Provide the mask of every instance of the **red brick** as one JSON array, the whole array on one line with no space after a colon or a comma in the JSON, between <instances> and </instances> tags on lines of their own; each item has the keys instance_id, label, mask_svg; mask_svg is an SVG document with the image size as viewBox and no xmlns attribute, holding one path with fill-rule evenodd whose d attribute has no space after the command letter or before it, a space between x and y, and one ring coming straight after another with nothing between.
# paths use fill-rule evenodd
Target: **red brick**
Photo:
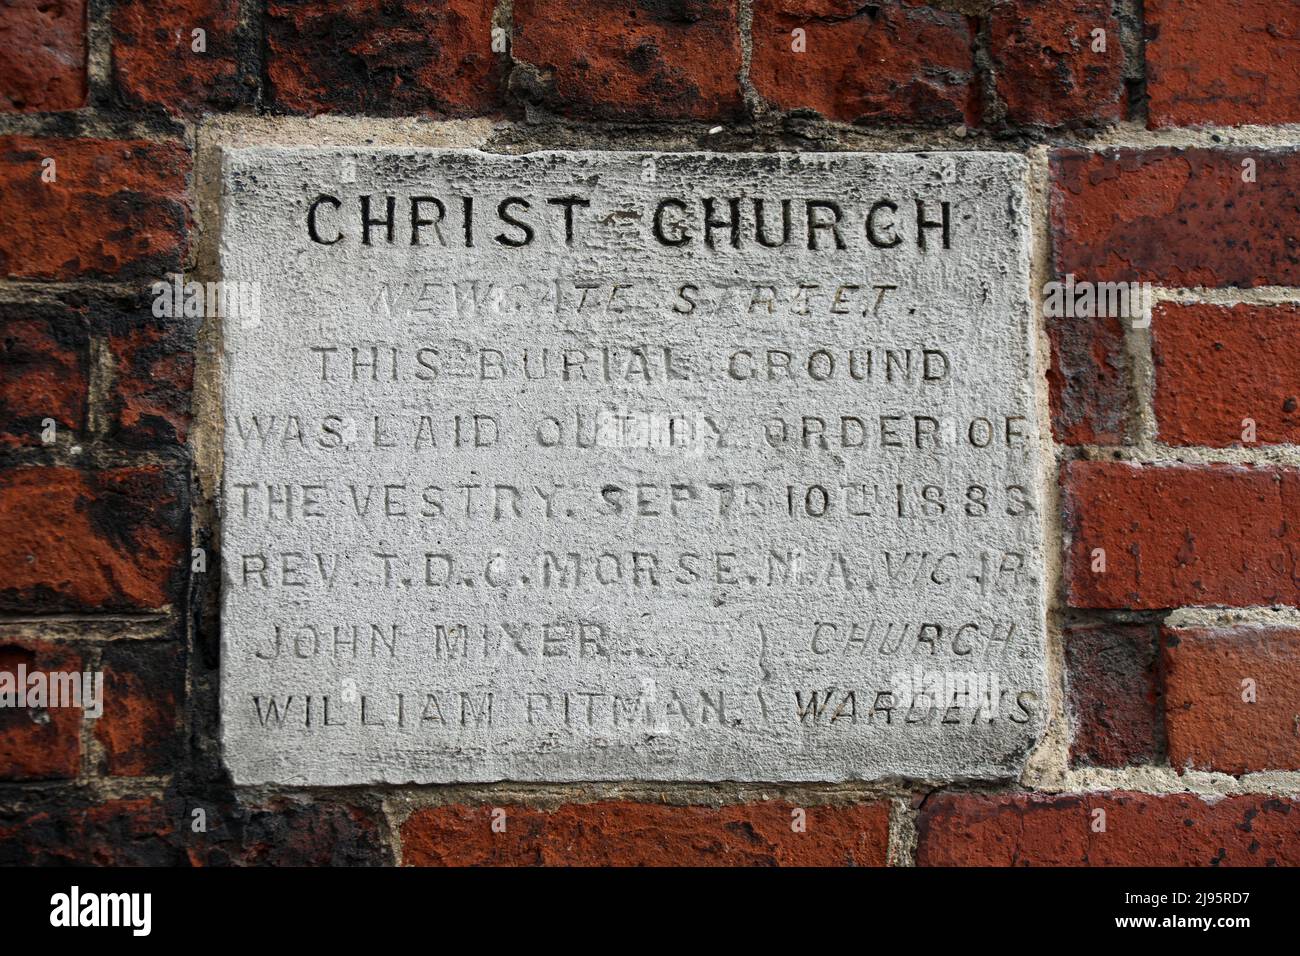
<instances>
[{"instance_id":1,"label":"red brick","mask_svg":"<svg viewBox=\"0 0 1300 956\"><path fill-rule=\"evenodd\" d=\"M706 807L608 801L541 810L518 806L505 806L505 833L492 832L492 807L456 805L416 810L401 827L404 864L409 865L471 866L550 865L628 866L726 866L885 865L888 851L889 808L885 802L842 807L806 806L806 832L792 831L794 805L778 802Z\"/></svg>"},{"instance_id":2,"label":"red brick","mask_svg":"<svg viewBox=\"0 0 1300 956\"><path fill-rule=\"evenodd\" d=\"M1064 520L1068 536L1066 570L1069 604L1076 607L1152 609L1196 605L1238 606L1297 603L1300 598L1296 561L1300 548L1300 470L1219 465L1193 467L1081 461L1066 464L1062 472ZM1091 552L1099 547L1106 552L1106 571L1093 572Z\"/></svg>"},{"instance_id":3,"label":"red brick","mask_svg":"<svg viewBox=\"0 0 1300 956\"><path fill-rule=\"evenodd\" d=\"M174 600L188 566L187 498L183 481L153 466L85 472L59 467L14 468L0 472L0 609L10 611L100 609L146 609L162 607Z\"/></svg>"},{"instance_id":4,"label":"red brick","mask_svg":"<svg viewBox=\"0 0 1300 956\"><path fill-rule=\"evenodd\" d=\"M1212 802L1190 794L1154 795L1119 791L1076 795L1003 794L939 794L926 800L919 813L917 863L925 866L1300 866L1300 804L1293 800L1258 795L1225 797ZM1093 832L1096 810L1104 811L1105 832Z\"/></svg>"},{"instance_id":5,"label":"red brick","mask_svg":"<svg viewBox=\"0 0 1300 956\"><path fill-rule=\"evenodd\" d=\"M114 441L133 447L186 443L190 423L194 366L195 329L193 321L185 318L155 318L138 306L134 311L114 310L107 312L105 334L112 365L112 375L106 398L109 432Z\"/></svg>"},{"instance_id":6,"label":"red brick","mask_svg":"<svg viewBox=\"0 0 1300 956\"><path fill-rule=\"evenodd\" d=\"M117 0L111 15L114 78L128 105L160 106L175 115L192 114L235 107L249 99L250 89L240 82L237 58L238 0L176 0L162 5L149 0ZM193 51L193 30L204 29L205 52Z\"/></svg>"},{"instance_id":7,"label":"red brick","mask_svg":"<svg viewBox=\"0 0 1300 956\"><path fill-rule=\"evenodd\" d=\"M1047 376L1052 413L1053 432L1057 441L1064 444L1118 445L1124 443L1128 431L1131 370L1121 320L1110 317L1083 318L1047 317L1052 360Z\"/></svg>"},{"instance_id":8,"label":"red brick","mask_svg":"<svg viewBox=\"0 0 1300 956\"><path fill-rule=\"evenodd\" d=\"M105 692L105 704L102 716L94 721L94 735L103 750L100 772L120 776L137 776L175 771L179 752L180 701L184 682L184 656L176 644L122 642L106 648L102 658Z\"/></svg>"},{"instance_id":9,"label":"red brick","mask_svg":"<svg viewBox=\"0 0 1300 956\"><path fill-rule=\"evenodd\" d=\"M55 421L57 431L79 434L85 426L88 383L88 339L84 318L73 309L42 303L0 303L0 447L37 446L42 444L43 423L47 418Z\"/></svg>"},{"instance_id":10,"label":"red brick","mask_svg":"<svg viewBox=\"0 0 1300 956\"><path fill-rule=\"evenodd\" d=\"M1144 12L1147 28L1145 51L1150 127L1212 124L1227 125L1292 123L1300 121L1300 10L1292 3L1280 3L1275 0L1200 0L1194 4L1176 0L1146 0Z\"/></svg>"},{"instance_id":11,"label":"red brick","mask_svg":"<svg viewBox=\"0 0 1300 956\"><path fill-rule=\"evenodd\" d=\"M593 118L643 119L732 119L741 112L742 101L738 75L742 60L736 5L728 0L516 0L513 8L514 26L513 59L534 69L517 68L511 78L512 91L559 114Z\"/></svg>"},{"instance_id":12,"label":"red brick","mask_svg":"<svg viewBox=\"0 0 1300 956\"><path fill-rule=\"evenodd\" d=\"M1164 652L1167 688L1166 715L1170 762L1175 768L1213 770L1236 775L1261 770L1300 770L1300 629L1274 627L1242 626L1216 629L1165 629ZM1244 700L1246 680L1253 681L1254 703Z\"/></svg>"},{"instance_id":13,"label":"red brick","mask_svg":"<svg viewBox=\"0 0 1300 956\"><path fill-rule=\"evenodd\" d=\"M431 114L457 116L491 113L500 107L502 71L501 58L491 50L492 0L269 0L266 17L267 68L274 102L283 109L310 114L333 112L380 115Z\"/></svg>"},{"instance_id":14,"label":"red brick","mask_svg":"<svg viewBox=\"0 0 1300 956\"><path fill-rule=\"evenodd\" d=\"M188 213L187 199L188 151L179 143L82 139L47 139L12 136L0 138L0 207L6 212L5 227L0 233L0 272L10 277L46 279L97 278L126 279L157 276L178 269L184 255ZM42 182L42 159L55 159L56 182Z\"/></svg>"},{"instance_id":15,"label":"red brick","mask_svg":"<svg viewBox=\"0 0 1300 956\"><path fill-rule=\"evenodd\" d=\"M75 778L80 765L82 709L69 707L25 708L0 707L0 779L11 781ZM81 672L82 658L74 651L61 645L29 643L0 643L0 670L17 680L19 665L25 666L27 675L37 672Z\"/></svg>"},{"instance_id":16,"label":"red brick","mask_svg":"<svg viewBox=\"0 0 1300 956\"><path fill-rule=\"evenodd\" d=\"M1161 303L1153 312L1152 334L1156 374L1155 407L1159 439L1166 444L1223 447L1243 444L1243 419L1250 418L1255 422L1255 439L1259 444L1300 443L1300 385L1295 372L1295 356L1300 354L1300 309L1295 305L1219 305Z\"/></svg>"},{"instance_id":17,"label":"red brick","mask_svg":"<svg viewBox=\"0 0 1300 956\"><path fill-rule=\"evenodd\" d=\"M86 0L6 0L0 11L0 58L6 65L0 72L0 112L29 112L71 110L84 106L87 90L86 55Z\"/></svg>"},{"instance_id":18,"label":"red brick","mask_svg":"<svg viewBox=\"0 0 1300 956\"><path fill-rule=\"evenodd\" d=\"M1051 156L1051 218L1055 270L1060 276L1071 272L1082 281L1147 281L1171 287L1300 285L1300 153L1294 150L1161 149L1055 150ZM1243 182L1243 159L1254 161L1256 182Z\"/></svg>"},{"instance_id":19,"label":"red brick","mask_svg":"<svg viewBox=\"0 0 1300 956\"><path fill-rule=\"evenodd\" d=\"M978 103L974 72L972 24L959 14L907 0L865 6L851 0L756 0L753 15L751 80L757 92L775 106L785 109L811 109L830 119L850 122L928 125L978 123ZM800 54L792 50L794 29L805 30L806 50Z\"/></svg>"},{"instance_id":20,"label":"red brick","mask_svg":"<svg viewBox=\"0 0 1300 956\"><path fill-rule=\"evenodd\" d=\"M1163 717L1156 637L1150 626L1105 623L1069 626L1064 634L1069 706L1072 731L1070 758L1074 766L1117 767L1153 763L1163 756Z\"/></svg>"},{"instance_id":21,"label":"red brick","mask_svg":"<svg viewBox=\"0 0 1300 956\"><path fill-rule=\"evenodd\" d=\"M990 49L997 93L1005 105L1010 123L1050 126L1085 125L1114 122L1124 116L1123 54L1118 18L1114 15L1111 0L1015 0L993 8L990 24ZM1093 30L1105 30L1105 51L1094 51Z\"/></svg>"}]
</instances>

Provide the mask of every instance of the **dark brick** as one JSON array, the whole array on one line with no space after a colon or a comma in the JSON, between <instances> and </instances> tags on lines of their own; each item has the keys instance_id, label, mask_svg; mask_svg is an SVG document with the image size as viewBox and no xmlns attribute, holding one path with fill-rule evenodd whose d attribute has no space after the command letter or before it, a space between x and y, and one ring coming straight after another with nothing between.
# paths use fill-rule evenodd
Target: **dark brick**
<instances>
[{"instance_id":1,"label":"dark brick","mask_svg":"<svg viewBox=\"0 0 1300 956\"><path fill-rule=\"evenodd\" d=\"M80 764L82 709L69 707L17 708L16 700L0 708L0 780L16 781L76 778ZM24 666L28 675L37 672L82 672L83 661L76 651L63 645L43 642L0 642L0 671L17 681L19 665Z\"/></svg>"},{"instance_id":2,"label":"dark brick","mask_svg":"<svg viewBox=\"0 0 1300 956\"><path fill-rule=\"evenodd\" d=\"M103 750L100 772L118 776L136 776L168 773L177 769L181 753L181 702L184 692L185 660L179 644L125 641L106 647L102 659L105 687L105 708L102 716L94 722L94 735Z\"/></svg>"},{"instance_id":3,"label":"dark brick","mask_svg":"<svg viewBox=\"0 0 1300 956\"><path fill-rule=\"evenodd\" d=\"M1190 794L1147 794L1118 791L1077 795L1019 794L938 794L924 801L918 820L918 866L1300 866L1300 805L1292 800L1256 795L1226 797L1212 801ZM1104 833L1093 829L1102 820L1095 811L1104 811Z\"/></svg>"},{"instance_id":4,"label":"dark brick","mask_svg":"<svg viewBox=\"0 0 1300 956\"><path fill-rule=\"evenodd\" d=\"M1157 762L1163 759L1163 713L1156 637L1149 625L1106 624L1071 625L1065 633L1068 694L1072 731L1070 757L1075 766L1120 767Z\"/></svg>"},{"instance_id":5,"label":"dark brick","mask_svg":"<svg viewBox=\"0 0 1300 956\"><path fill-rule=\"evenodd\" d=\"M89 348L85 317L79 310L55 304L35 303L0 303L0 447L38 446L42 444L43 422L48 418L56 422L56 430L79 435L85 427L89 376Z\"/></svg>"}]
</instances>

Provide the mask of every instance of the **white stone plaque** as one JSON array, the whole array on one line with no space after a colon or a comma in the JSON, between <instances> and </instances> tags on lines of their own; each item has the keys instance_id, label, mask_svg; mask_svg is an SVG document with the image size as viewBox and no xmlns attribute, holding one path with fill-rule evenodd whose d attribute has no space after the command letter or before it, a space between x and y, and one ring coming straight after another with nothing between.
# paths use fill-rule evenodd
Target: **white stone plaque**
<instances>
[{"instance_id":1,"label":"white stone plaque","mask_svg":"<svg viewBox=\"0 0 1300 956\"><path fill-rule=\"evenodd\" d=\"M1025 162L1010 154L703 154L548 152L517 156L434 149L252 148L224 154L220 260L224 295L221 689L224 757L237 782L330 785L388 782L640 780L837 781L902 776L985 778L1017 774L1044 726L1044 593Z\"/></svg>"}]
</instances>

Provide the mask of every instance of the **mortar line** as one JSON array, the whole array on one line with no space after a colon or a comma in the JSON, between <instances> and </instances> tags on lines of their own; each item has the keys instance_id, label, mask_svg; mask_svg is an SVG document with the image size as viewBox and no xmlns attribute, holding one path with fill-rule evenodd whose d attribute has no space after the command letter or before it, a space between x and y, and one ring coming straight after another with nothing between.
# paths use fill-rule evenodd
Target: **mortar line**
<instances>
[{"instance_id":1,"label":"mortar line","mask_svg":"<svg viewBox=\"0 0 1300 956\"><path fill-rule=\"evenodd\" d=\"M1099 150L1111 149L1198 148L1233 151L1294 149L1300 147L1300 123L1268 125L1173 127L1152 130L1133 120L1126 120L1092 131L1026 129L1010 132L964 127L956 129L899 125L870 127L800 116L804 138L817 138L835 151L980 150L1023 154L1037 146ZM301 145L306 136L316 145L375 145L389 140L396 145L417 145L439 127L457 124L485 124L531 148L590 148L591 137L602 137L610 150L683 138L693 141L717 123L713 121L676 121L645 123L569 120L559 116L543 124L486 117L428 122L418 117L351 116L330 114L312 117L228 112L203 118L207 126L241 127L247 132L269 134L290 145ZM134 111L95 109L76 114L75 133L68 135L64 113L0 114L0 133L59 138L136 138L169 143L184 135L184 124L166 116L146 117ZM731 151L789 144L789 134L780 121L793 118L792 111L771 111L773 122L731 130L733 138L719 147Z\"/></svg>"},{"instance_id":2,"label":"mortar line","mask_svg":"<svg viewBox=\"0 0 1300 956\"><path fill-rule=\"evenodd\" d=\"M1034 391L1039 437L1039 465L1037 479L1041 507L1042 579L1044 610L1044 664L1046 687L1045 724L1042 736L1027 761L1021 777L1022 783L1044 776L1059 776L1068 764L1069 735L1065 696L1065 665L1062 632L1061 597L1064 586L1062 559L1064 552L1063 531L1059 517L1060 510L1057 454L1053 436L1047 374L1051 364L1051 347L1042 297L1033 291L1044 287L1051 274L1051 243L1049 197L1050 175L1047 150L1041 147L1029 151L1029 223L1031 240L1030 299L1032 330L1035 348Z\"/></svg>"}]
</instances>

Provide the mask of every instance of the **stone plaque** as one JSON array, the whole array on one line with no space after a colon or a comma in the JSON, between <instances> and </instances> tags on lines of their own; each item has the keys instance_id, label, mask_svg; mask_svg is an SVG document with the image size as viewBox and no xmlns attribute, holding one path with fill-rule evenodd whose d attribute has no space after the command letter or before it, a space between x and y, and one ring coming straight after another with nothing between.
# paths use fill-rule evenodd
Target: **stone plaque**
<instances>
[{"instance_id":1,"label":"stone plaque","mask_svg":"<svg viewBox=\"0 0 1300 956\"><path fill-rule=\"evenodd\" d=\"M323 785L389 782L639 780L840 781L895 776L991 778L1017 773L1044 726L1044 597L1025 163L1010 154L698 154L549 152L518 156L426 149L252 148L224 154L220 260L223 297L222 729L225 758L237 782Z\"/></svg>"}]
</instances>

